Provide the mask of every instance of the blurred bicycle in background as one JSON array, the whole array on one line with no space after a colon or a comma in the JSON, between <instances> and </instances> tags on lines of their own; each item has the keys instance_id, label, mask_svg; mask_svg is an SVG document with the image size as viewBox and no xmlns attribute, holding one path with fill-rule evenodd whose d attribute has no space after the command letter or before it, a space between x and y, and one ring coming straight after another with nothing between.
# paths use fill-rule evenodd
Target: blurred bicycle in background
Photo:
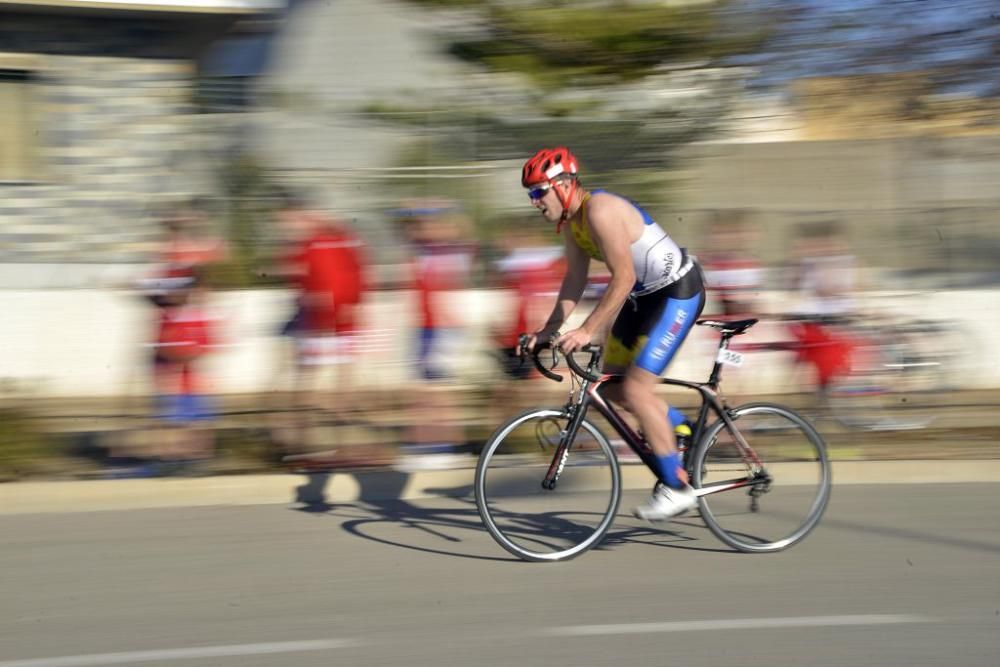
<instances>
[{"instance_id":1,"label":"blurred bicycle in background","mask_svg":"<svg viewBox=\"0 0 1000 667\"><path fill-rule=\"evenodd\" d=\"M975 348L970 335L949 322L940 320L885 317L880 320L857 316L819 316L796 315L780 317L791 340L733 344L733 349L743 353L780 350L793 353L796 366L804 366L811 370L820 410L846 428L872 431L918 429L927 427L937 416L936 410L945 396L956 389L961 378L968 372Z\"/></svg>"}]
</instances>

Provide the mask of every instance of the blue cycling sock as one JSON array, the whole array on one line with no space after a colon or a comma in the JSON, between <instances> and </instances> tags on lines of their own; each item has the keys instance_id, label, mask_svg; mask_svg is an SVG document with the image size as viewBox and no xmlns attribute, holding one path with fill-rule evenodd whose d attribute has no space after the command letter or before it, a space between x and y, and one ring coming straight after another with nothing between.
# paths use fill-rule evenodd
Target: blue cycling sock
<instances>
[{"instance_id":1,"label":"blue cycling sock","mask_svg":"<svg viewBox=\"0 0 1000 667\"><path fill-rule=\"evenodd\" d=\"M683 412L672 406L668 406L668 410L667 417L672 427L674 427L687 421L687 419Z\"/></svg>"},{"instance_id":2,"label":"blue cycling sock","mask_svg":"<svg viewBox=\"0 0 1000 667\"><path fill-rule=\"evenodd\" d=\"M656 456L656 460L659 470L656 471L659 478L663 483L672 488L677 489L683 488L684 482L680 479L679 474L682 467L681 457L680 453L676 451L666 456Z\"/></svg>"}]
</instances>

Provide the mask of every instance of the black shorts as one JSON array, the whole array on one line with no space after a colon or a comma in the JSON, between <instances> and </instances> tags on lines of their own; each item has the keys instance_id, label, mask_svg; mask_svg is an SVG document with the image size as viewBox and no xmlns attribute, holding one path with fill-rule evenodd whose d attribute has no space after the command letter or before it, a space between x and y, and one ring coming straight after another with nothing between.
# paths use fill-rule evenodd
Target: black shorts
<instances>
[{"instance_id":1,"label":"black shorts","mask_svg":"<svg viewBox=\"0 0 1000 667\"><path fill-rule=\"evenodd\" d=\"M606 344L605 353L605 366L624 369L632 363L656 375L661 375L674 356L704 308L706 300L703 276L700 268L696 263L689 272L675 282L649 294L631 298L624 304L614 323Z\"/></svg>"}]
</instances>

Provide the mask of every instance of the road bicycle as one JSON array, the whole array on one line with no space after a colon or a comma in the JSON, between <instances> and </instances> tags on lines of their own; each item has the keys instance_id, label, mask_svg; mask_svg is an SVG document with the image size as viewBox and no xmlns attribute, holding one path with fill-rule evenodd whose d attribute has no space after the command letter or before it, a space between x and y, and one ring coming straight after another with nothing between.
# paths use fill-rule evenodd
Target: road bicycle
<instances>
[{"instance_id":1,"label":"road bicycle","mask_svg":"<svg viewBox=\"0 0 1000 667\"><path fill-rule=\"evenodd\" d=\"M562 407L527 410L502 424L482 447L475 474L475 500L483 522L492 537L508 552L527 561L559 561L575 557L602 543L617 514L623 488L648 488L653 450L602 395L602 388L623 378L599 373L602 348L590 345L579 352L591 355L584 368L570 355L564 356L573 381L567 402ZM701 518L716 537L735 550L756 553L780 551L802 541L818 523L830 498L831 468L824 439L804 416L785 406L760 401L729 408L720 390L722 368L742 363L742 355L729 349L731 339L757 323L756 318L730 322L703 320L697 323L720 331L718 351L707 383L661 377L662 384L697 392L702 400L692 431L691 445L683 450L683 462L698 499ZM646 466L621 466L608 436L587 413L594 408ZM560 382L564 377L553 371L560 356L555 348L540 343L530 356L542 375ZM540 354L547 349L552 353L552 364L541 363Z\"/></svg>"}]
</instances>

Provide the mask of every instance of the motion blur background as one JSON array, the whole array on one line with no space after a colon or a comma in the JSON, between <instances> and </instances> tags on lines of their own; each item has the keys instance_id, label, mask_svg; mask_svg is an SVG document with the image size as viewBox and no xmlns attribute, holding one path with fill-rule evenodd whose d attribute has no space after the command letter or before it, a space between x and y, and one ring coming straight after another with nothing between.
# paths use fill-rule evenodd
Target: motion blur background
<instances>
[{"instance_id":1,"label":"motion blur background","mask_svg":"<svg viewBox=\"0 0 1000 667\"><path fill-rule=\"evenodd\" d=\"M989 344L997 327L1000 178L1000 8L994 0L682 0L539 2L528 0L101 0L5 0L0 9L0 475L82 474L148 458L160 427L149 360L156 333L148 281L163 273L164 221L184 208L195 247L206 248L205 286L217 331L203 360L204 392L212 398L213 469L231 471L267 467L289 454L359 445L352 466L398 462L402 446L461 449L506 413L503 375L493 355L511 321L516 294L500 275L520 251L559 244L519 188L519 165L541 145L566 144L581 158L583 184L610 188L642 203L682 243L709 262L725 253L723 270L741 276L753 316L795 311L795 266L817 229L837 235L836 255L852 258L851 312L903 322L929 318L944 324L962 341L949 357L951 389L987 391L1000 387L1000 356ZM291 189L364 242L367 281L353 374L324 388L323 414L305 433L279 417L304 405L277 399L294 387L295 354L282 330L294 310L294 295L277 267L292 240L279 220L280 193ZM412 277L421 255L404 222L423 216L444 218L452 231L445 245L466 255L461 275L440 290L452 305L440 378L418 372L421 306ZM730 374L729 390L757 394L803 392L810 381L789 369L787 353L761 353L759 361ZM714 341L698 333L673 368L683 377L705 376ZM448 422L448 432L422 432L429 415ZM783 328L760 326L757 341L782 337ZM718 290L705 314L719 313Z\"/></svg>"}]
</instances>

